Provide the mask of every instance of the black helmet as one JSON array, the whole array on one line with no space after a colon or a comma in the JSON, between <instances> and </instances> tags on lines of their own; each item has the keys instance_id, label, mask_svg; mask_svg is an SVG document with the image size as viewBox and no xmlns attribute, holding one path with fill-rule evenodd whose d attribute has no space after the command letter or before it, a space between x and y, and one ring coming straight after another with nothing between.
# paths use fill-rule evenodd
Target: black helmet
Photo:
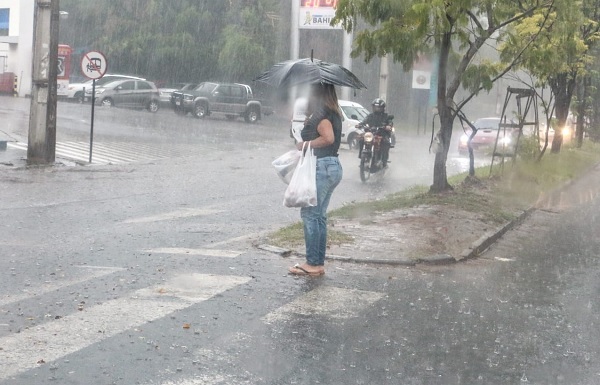
<instances>
[{"instance_id":1,"label":"black helmet","mask_svg":"<svg viewBox=\"0 0 600 385\"><path fill-rule=\"evenodd\" d=\"M385 110L386 104L384 100L380 98L375 98L372 103L373 111L384 112Z\"/></svg>"}]
</instances>

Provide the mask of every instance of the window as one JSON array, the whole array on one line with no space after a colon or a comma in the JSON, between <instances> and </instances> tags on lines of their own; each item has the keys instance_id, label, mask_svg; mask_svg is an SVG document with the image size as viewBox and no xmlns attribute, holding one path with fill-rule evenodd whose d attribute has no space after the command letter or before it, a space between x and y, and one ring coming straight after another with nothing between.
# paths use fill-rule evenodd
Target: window
<instances>
[{"instance_id":1,"label":"window","mask_svg":"<svg viewBox=\"0 0 600 385\"><path fill-rule=\"evenodd\" d=\"M125 90L134 90L135 88L135 81L126 81L121 84L120 89Z\"/></svg>"},{"instance_id":2,"label":"window","mask_svg":"<svg viewBox=\"0 0 600 385\"><path fill-rule=\"evenodd\" d=\"M152 90L152 86L148 83L142 81L138 81L137 84L138 90Z\"/></svg>"},{"instance_id":3,"label":"window","mask_svg":"<svg viewBox=\"0 0 600 385\"><path fill-rule=\"evenodd\" d=\"M9 25L10 13L10 9L6 8L0 8L0 36L9 36Z\"/></svg>"},{"instance_id":4,"label":"window","mask_svg":"<svg viewBox=\"0 0 600 385\"><path fill-rule=\"evenodd\" d=\"M242 87L238 87L234 86L231 89L232 98L233 97L238 98L242 98L243 96L243 91Z\"/></svg>"}]
</instances>

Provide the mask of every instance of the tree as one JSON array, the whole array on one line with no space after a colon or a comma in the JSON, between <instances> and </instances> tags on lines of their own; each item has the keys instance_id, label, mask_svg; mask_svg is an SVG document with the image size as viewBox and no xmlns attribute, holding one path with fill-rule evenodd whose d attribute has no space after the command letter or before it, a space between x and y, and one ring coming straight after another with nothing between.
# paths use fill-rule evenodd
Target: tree
<instances>
[{"instance_id":1,"label":"tree","mask_svg":"<svg viewBox=\"0 0 600 385\"><path fill-rule=\"evenodd\" d=\"M527 70L538 79L539 84L548 84L554 96L556 120L557 127L564 127L567 120L572 100L576 90L578 76L585 76L586 69L591 62L590 49L598 38L600 1L596 0L573 1L555 0L552 11L548 16L536 12L520 21L507 35L507 39L502 49L503 60L512 61L518 53L520 57L518 66ZM562 130L556 130L552 144L551 152L556 153L560 151L563 141L563 135ZM522 52L523 42L529 40L535 30L538 36L525 52ZM539 29L540 23L546 23L547 27L540 34Z\"/></svg>"},{"instance_id":2,"label":"tree","mask_svg":"<svg viewBox=\"0 0 600 385\"><path fill-rule=\"evenodd\" d=\"M511 63L502 65L496 60L488 60L478 55L485 45L496 46L497 40L502 39L507 28L539 10L547 10L552 7L553 0L407 0L402 2L393 0L339 0L334 22L340 21L346 31L353 31L358 24L359 17L363 19L373 28L359 31L355 36L355 47L352 53L354 57L364 54L366 62L377 56L391 54L394 60L402 63L405 70L409 70L419 54L436 55L438 71L437 94L437 107L440 119L440 137L444 150L436 154L431 192L442 192L452 188L447 181L446 164L454 120L464 105L482 90L490 90L494 81L513 67ZM468 95L458 101L458 91L461 86L468 90Z\"/></svg>"},{"instance_id":3,"label":"tree","mask_svg":"<svg viewBox=\"0 0 600 385\"><path fill-rule=\"evenodd\" d=\"M230 23L224 30L224 43L218 58L219 67L222 74L225 79L240 81L254 78L257 74L262 72L268 65L269 59L275 56L278 36L277 30L278 26L267 16L267 10L277 11L280 5L273 0L256 0L254 1L241 1L234 3L228 13L228 19Z\"/></svg>"}]
</instances>

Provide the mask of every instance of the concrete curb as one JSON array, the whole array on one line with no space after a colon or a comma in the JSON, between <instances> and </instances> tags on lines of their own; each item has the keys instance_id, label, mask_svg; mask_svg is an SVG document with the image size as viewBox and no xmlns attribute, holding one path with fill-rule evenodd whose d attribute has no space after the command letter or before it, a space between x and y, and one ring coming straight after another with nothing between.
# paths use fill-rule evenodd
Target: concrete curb
<instances>
[{"instance_id":1,"label":"concrete curb","mask_svg":"<svg viewBox=\"0 0 600 385\"><path fill-rule=\"evenodd\" d=\"M532 207L523 212L515 219L493 231L488 232L478 240L474 242L457 257L447 254L443 254L433 255L416 259L401 257L397 259L372 259L335 255L327 255L328 260L352 263L377 265L400 266L414 266L418 264L441 265L445 265L459 262L465 260L478 257L508 231L524 221L536 208ZM292 255L305 258L305 254L300 252L275 246L264 244L256 245L258 249L277 254L283 257L288 257Z\"/></svg>"}]
</instances>

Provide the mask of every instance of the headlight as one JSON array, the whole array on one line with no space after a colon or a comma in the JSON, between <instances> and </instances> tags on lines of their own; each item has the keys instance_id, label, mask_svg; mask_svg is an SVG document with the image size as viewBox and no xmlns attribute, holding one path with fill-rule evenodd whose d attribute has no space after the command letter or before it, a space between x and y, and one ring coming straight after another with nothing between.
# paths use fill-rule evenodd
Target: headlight
<instances>
[{"instance_id":1,"label":"headlight","mask_svg":"<svg viewBox=\"0 0 600 385\"><path fill-rule=\"evenodd\" d=\"M370 143L373 139L373 133L369 132L368 132L364 134L364 141L368 143Z\"/></svg>"},{"instance_id":2,"label":"headlight","mask_svg":"<svg viewBox=\"0 0 600 385\"><path fill-rule=\"evenodd\" d=\"M569 137L570 135L571 130L567 127L565 127L561 130L563 137Z\"/></svg>"},{"instance_id":3,"label":"headlight","mask_svg":"<svg viewBox=\"0 0 600 385\"><path fill-rule=\"evenodd\" d=\"M503 137L501 140L501 144L505 145L509 145L511 142L511 138L509 137Z\"/></svg>"},{"instance_id":4,"label":"headlight","mask_svg":"<svg viewBox=\"0 0 600 385\"><path fill-rule=\"evenodd\" d=\"M468 135L464 134L462 134L460 138L460 140L459 138L461 144L465 144L466 145L468 141L469 137Z\"/></svg>"},{"instance_id":5,"label":"headlight","mask_svg":"<svg viewBox=\"0 0 600 385\"><path fill-rule=\"evenodd\" d=\"M101 94L106 90L102 88L100 89L98 89L96 90L96 94Z\"/></svg>"},{"instance_id":6,"label":"headlight","mask_svg":"<svg viewBox=\"0 0 600 385\"><path fill-rule=\"evenodd\" d=\"M186 95L188 94L184 95L184 99L187 100L191 101L192 100L195 98L191 95Z\"/></svg>"}]
</instances>

